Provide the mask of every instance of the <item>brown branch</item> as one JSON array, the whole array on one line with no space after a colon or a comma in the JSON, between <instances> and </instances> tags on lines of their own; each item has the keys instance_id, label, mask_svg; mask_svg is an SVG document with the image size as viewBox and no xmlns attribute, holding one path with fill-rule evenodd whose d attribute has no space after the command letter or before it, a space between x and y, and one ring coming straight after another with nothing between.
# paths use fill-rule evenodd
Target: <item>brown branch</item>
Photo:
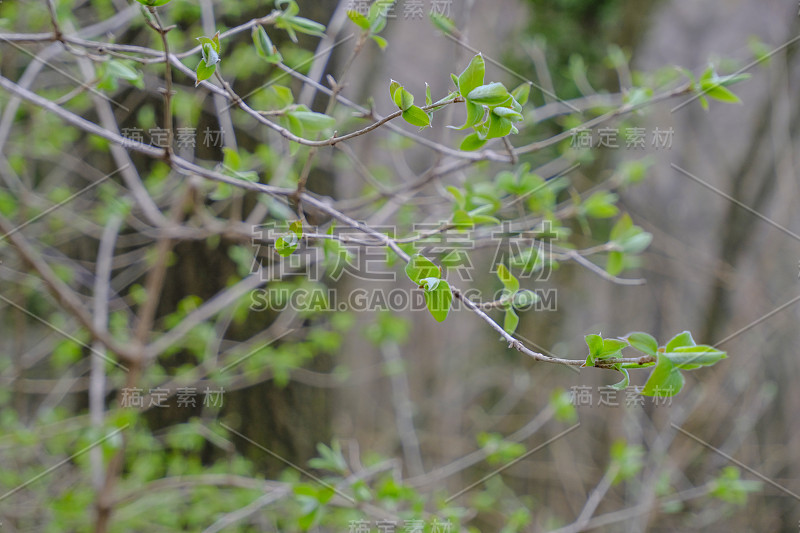
<instances>
[{"instance_id":1,"label":"brown branch","mask_svg":"<svg viewBox=\"0 0 800 533\"><path fill-rule=\"evenodd\" d=\"M172 93L172 70L169 58L170 56L167 34L173 27L164 27L156 8L151 6L148 9L153 16L155 23L146 18L147 23L156 31L159 33L164 51L165 76L164 99L163 126L167 133L167 140L165 152L165 156L167 159L171 156L173 148L173 120L171 107Z\"/></svg>"}]
</instances>

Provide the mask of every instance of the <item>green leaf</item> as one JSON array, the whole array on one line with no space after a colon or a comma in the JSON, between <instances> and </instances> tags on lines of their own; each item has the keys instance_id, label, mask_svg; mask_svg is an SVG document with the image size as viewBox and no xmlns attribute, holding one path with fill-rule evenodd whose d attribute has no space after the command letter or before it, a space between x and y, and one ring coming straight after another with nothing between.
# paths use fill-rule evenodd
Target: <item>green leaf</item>
<instances>
[{"instance_id":1,"label":"green leaf","mask_svg":"<svg viewBox=\"0 0 800 533\"><path fill-rule=\"evenodd\" d=\"M603 338L599 335L594 334L590 334L585 336L585 341L590 352L590 354L595 355L599 354L602 350L603 346Z\"/></svg>"},{"instance_id":2,"label":"green leaf","mask_svg":"<svg viewBox=\"0 0 800 533\"><path fill-rule=\"evenodd\" d=\"M335 439L329 447L323 443L317 443L317 449L319 456L308 461L309 465L314 468L322 470L328 470L335 473L344 474L348 473L348 467L342 452L340 443ZM321 503L326 503L334 495L334 491L329 487L323 487L305 486L311 489L310 494L316 497L322 497Z\"/></svg>"},{"instance_id":3,"label":"green leaf","mask_svg":"<svg viewBox=\"0 0 800 533\"><path fill-rule=\"evenodd\" d=\"M640 182L645 179L648 170L652 163L649 157L637 160L630 160L623 163L618 167L617 175L617 179L621 186L632 185Z\"/></svg>"},{"instance_id":4,"label":"green leaf","mask_svg":"<svg viewBox=\"0 0 800 533\"><path fill-rule=\"evenodd\" d=\"M453 35L457 30L457 28L454 21L442 14L432 11L429 13L429 17L434 26L446 34Z\"/></svg>"},{"instance_id":5,"label":"green leaf","mask_svg":"<svg viewBox=\"0 0 800 533\"><path fill-rule=\"evenodd\" d=\"M214 73L216 68L216 64L212 64L211 66L207 66L205 61L201 60L198 64L196 68L196 73L197 79L195 85L196 88L202 81L209 79Z\"/></svg>"},{"instance_id":6,"label":"green leaf","mask_svg":"<svg viewBox=\"0 0 800 533\"><path fill-rule=\"evenodd\" d=\"M467 114L467 118L463 126L454 129L464 130L472 127L480 121L482 120L485 114L485 109L483 106L468 101L465 102Z\"/></svg>"},{"instance_id":7,"label":"green leaf","mask_svg":"<svg viewBox=\"0 0 800 533\"><path fill-rule=\"evenodd\" d=\"M448 282L441 280L433 289L425 291L425 298L428 309L436 321L442 322L447 318L453 298L452 292Z\"/></svg>"},{"instance_id":8,"label":"green leaf","mask_svg":"<svg viewBox=\"0 0 800 533\"><path fill-rule=\"evenodd\" d=\"M487 120L477 125L473 128L475 132L481 140L488 140L489 125Z\"/></svg>"},{"instance_id":9,"label":"green leaf","mask_svg":"<svg viewBox=\"0 0 800 533\"><path fill-rule=\"evenodd\" d=\"M641 446L629 445L623 440L617 440L612 444L610 452L613 466L617 469L617 473L611 484L616 484L634 476L642 469L644 452Z\"/></svg>"},{"instance_id":10,"label":"green leaf","mask_svg":"<svg viewBox=\"0 0 800 533\"><path fill-rule=\"evenodd\" d=\"M405 271L410 280L414 282L415 284L420 285L423 279L434 277L437 278L441 278L441 271L435 264L425 257L419 254L414 254L410 259L405 268Z\"/></svg>"},{"instance_id":11,"label":"green leaf","mask_svg":"<svg viewBox=\"0 0 800 533\"><path fill-rule=\"evenodd\" d=\"M485 137L487 139L500 138L510 134L512 131L513 126L511 121L505 118L500 117L494 113L490 113L489 118L489 127Z\"/></svg>"},{"instance_id":12,"label":"green leaf","mask_svg":"<svg viewBox=\"0 0 800 533\"><path fill-rule=\"evenodd\" d=\"M594 366L594 360L597 354L601 353L603 346L603 340L601 336L594 334L590 334L585 336L585 341L589 350L589 356L587 357L585 365L588 366Z\"/></svg>"},{"instance_id":13,"label":"green leaf","mask_svg":"<svg viewBox=\"0 0 800 533\"><path fill-rule=\"evenodd\" d=\"M519 322L519 318L515 311L513 307L509 306L506 310L504 320L504 330L509 334L513 334L517 327Z\"/></svg>"},{"instance_id":14,"label":"green leaf","mask_svg":"<svg viewBox=\"0 0 800 533\"><path fill-rule=\"evenodd\" d=\"M302 221L296 220L289 225L289 232L276 240L275 247L277 252L284 257L292 254L296 250L303 235Z\"/></svg>"},{"instance_id":15,"label":"green leaf","mask_svg":"<svg viewBox=\"0 0 800 533\"><path fill-rule=\"evenodd\" d=\"M395 101L395 93L397 89L402 87L399 82L395 81L394 79L390 80L390 98L394 103Z\"/></svg>"},{"instance_id":16,"label":"green leaf","mask_svg":"<svg viewBox=\"0 0 800 533\"><path fill-rule=\"evenodd\" d=\"M701 80L700 84L700 88L703 94L707 95L709 97L722 102L731 103L742 103L739 97L719 83L717 80L712 79L710 80Z\"/></svg>"},{"instance_id":17,"label":"green leaf","mask_svg":"<svg viewBox=\"0 0 800 533\"><path fill-rule=\"evenodd\" d=\"M295 31L302 33L315 36L323 36L326 28L325 25L319 23L303 17L296 16L288 19L288 22Z\"/></svg>"},{"instance_id":18,"label":"green leaf","mask_svg":"<svg viewBox=\"0 0 800 533\"><path fill-rule=\"evenodd\" d=\"M202 45L202 56L206 66L210 67L216 65L220 60L218 52L213 46L212 44L206 43Z\"/></svg>"},{"instance_id":19,"label":"green leaf","mask_svg":"<svg viewBox=\"0 0 800 533\"><path fill-rule=\"evenodd\" d=\"M625 341L617 339L604 339L602 349L599 354L596 355L596 358L607 358L619 355L622 349L628 346L628 343Z\"/></svg>"},{"instance_id":20,"label":"green leaf","mask_svg":"<svg viewBox=\"0 0 800 533\"><path fill-rule=\"evenodd\" d=\"M474 222L472 218L467 211L462 209L458 209L454 211L452 219L452 223L460 227L468 228L473 226Z\"/></svg>"},{"instance_id":21,"label":"green leaf","mask_svg":"<svg viewBox=\"0 0 800 533\"><path fill-rule=\"evenodd\" d=\"M233 186L227 183L217 183L216 188L209 196L210 200L218 201L225 200L231 197L233 193Z\"/></svg>"},{"instance_id":22,"label":"green leaf","mask_svg":"<svg viewBox=\"0 0 800 533\"><path fill-rule=\"evenodd\" d=\"M114 77L130 81L138 79L142 74L124 62L116 59L111 59L106 64L106 68L108 73L113 75Z\"/></svg>"},{"instance_id":23,"label":"green leaf","mask_svg":"<svg viewBox=\"0 0 800 533\"><path fill-rule=\"evenodd\" d=\"M615 243L625 252L633 254L638 253L642 251L649 246L653 239L653 235L644 231L638 226L634 226L630 216L625 212L619 219L611 230L610 240Z\"/></svg>"},{"instance_id":24,"label":"green leaf","mask_svg":"<svg viewBox=\"0 0 800 533\"><path fill-rule=\"evenodd\" d=\"M577 412L570 392L562 389L555 389L551 395L549 405L554 411L554 415L555 419L561 422L574 422L577 418Z\"/></svg>"},{"instance_id":25,"label":"green leaf","mask_svg":"<svg viewBox=\"0 0 800 533\"><path fill-rule=\"evenodd\" d=\"M257 51L258 55L268 62L274 64L281 63L283 58L271 41L264 27L259 25L254 27L251 33L253 41Z\"/></svg>"},{"instance_id":26,"label":"green leaf","mask_svg":"<svg viewBox=\"0 0 800 533\"><path fill-rule=\"evenodd\" d=\"M487 215L482 215L478 214L473 216L472 215L472 220L475 225L500 225L500 220L495 217Z\"/></svg>"},{"instance_id":27,"label":"green leaf","mask_svg":"<svg viewBox=\"0 0 800 533\"><path fill-rule=\"evenodd\" d=\"M485 73L485 61L481 54L474 56L467 67L457 79L456 85L459 89L461 95L466 97L471 91L483 84Z\"/></svg>"},{"instance_id":28,"label":"green leaf","mask_svg":"<svg viewBox=\"0 0 800 533\"><path fill-rule=\"evenodd\" d=\"M69 339L64 339L58 342L52 352L50 361L58 369L64 369L69 365L76 363L82 356L82 349L81 345Z\"/></svg>"},{"instance_id":29,"label":"green leaf","mask_svg":"<svg viewBox=\"0 0 800 533\"><path fill-rule=\"evenodd\" d=\"M347 14L350 20L362 29L368 31L370 28L370 23L368 19L362 14L355 10L347 10Z\"/></svg>"},{"instance_id":30,"label":"green leaf","mask_svg":"<svg viewBox=\"0 0 800 533\"><path fill-rule=\"evenodd\" d=\"M684 377L665 354L659 353L657 363L650 375L641 394L647 396L666 397L676 395L681 389L684 383Z\"/></svg>"},{"instance_id":31,"label":"green leaf","mask_svg":"<svg viewBox=\"0 0 800 533\"><path fill-rule=\"evenodd\" d=\"M277 253L283 257L291 255L297 248L299 244L299 237L294 233L290 233L276 239L275 246Z\"/></svg>"},{"instance_id":32,"label":"green leaf","mask_svg":"<svg viewBox=\"0 0 800 533\"><path fill-rule=\"evenodd\" d=\"M303 128L302 124L299 119L295 117L293 113L287 113L283 118L285 119L287 128L294 134L301 137L303 136Z\"/></svg>"},{"instance_id":33,"label":"green leaf","mask_svg":"<svg viewBox=\"0 0 800 533\"><path fill-rule=\"evenodd\" d=\"M529 81L520 85L513 90L511 94L516 101L522 106L526 104L528 100L530 92L531 84Z\"/></svg>"},{"instance_id":34,"label":"green leaf","mask_svg":"<svg viewBox=\"0 0 800 533\"><path fill-rule=\"evenodd\" d=\"M606 272L612 276L616 276L624 270L625 264L624 265L625 255L621 252L616 251L612 252L609 252L607 259L606 268Z\"/></svg>"},{"instance_id":35,"label":"green leaf","mask_svg":"<svg viewBox=\"0 0 800 533\"><path fill-rule=\"evenodd\" d=\"M286 19L292 18L299 13L299 6L295 0L275 0L275 7L280 9L286 4L286 8L283 12L279 18L279 21L282 22Z\"/></svg>"},{"instance_id":36,"label":"green leaf","mask_svg":"<svg viewBox=\"0 0 800 533\"><path fill-rule=\"evenodd\" d=\"M679 347L690 346L695 346L696 344L692 337L691 333L689 331L685 331L673 337L666 345L665 351L669 352L674 351Z\"/></svg>"},{"instance_id":37,"label":"green leaf","mask_svg":"<svg viewBox=\"0 0 800 533\"><path fill-rule=\"evenodd\" d=\"M743 505L747 503L748 492L759 492L762 488L762 484L760 481L748 480L742 480L740 470L734 466L726 466L721 473L711 484L710 494L715 497L723 501L738 505Z\"/></svg>"},{"instance_id":38,"label":"green leaf","mask_svg":"<svg viewBox=\"0 0 800 533\"><path fill-rule=\"evenodd\" d=\"M223 150L223 166L228 168L234 172L238 172L241 168L241 158L237 151L226 146Z\"/></svg>"},{"instance_id":39,"label":"green leaf","mask_svg":"<svg viewBox=\"0 0 800 533\"><path fill-rule=\"evenodd\" d=\"M426 81L425 86L426 84L425 98L426 106L429 106L433 104L433 100L432 100L430 87L428 83Z\"/></svg>"},{"instance_id":40,"label":"green leaf","mask_svg":"<svg viewBox=\"0 0 800 533\"><path fill-rule=\"evenodd\" d=\"M196 38L201 44L203 49L207 45L211 47L215 52L220 53L219 32L217 32L214 37L211 38L203 36Z\"/></svg>"},{"instance_id":41,"label":"green leaf","mask_svg":"<svg viewBox=\"0 0 800 533\"><path fill-rule=\"evenodd\" d=\"M523 120L523 115L520 113L510 108L498 106L492 109L492 113L500 117L505 118L513 122L517 122Z\"/></svg>"},{"instance_id":42,"label":"green leaf","mask_svg":"<svg viewBox=\"0 0 800 533\"><path fill-rule=\"evenodd\" d=\"M117 90L118 86L117 80L120 79L126 80L136 87L142 89L144 88L142 73L124 61L112 59L102 64L99 70L101 79L97 86L98 89L113 91Z\"/></svg>"},{"instance_id":43,"label":"green leaf","mask_svg":"<svg viewBox=\"0 0 800 533\"><path fill-rule=\"evenodd\" d=\"M631 332L624 338L632 347L648 355L655 356L658 349L658 344L655 338L648 334L643 332Z\"/></svg>"},{"instance_id":44,"label":"green leaf","mask_svg":"<svg viewBox=\"0 0 800 533\"><path fill-rule=\"evenodd\" d=\"M520 286L518 279L512 274L504 264L500 263L497 266L497 275L500 280L503 284L506 290L511 294L515 293L519 290Z\"/></svg>"},{"instance_id":45,"label":"green leaf","mask_svg":"<svg viewBox=\"0 0 800 533\"><path fill-rule=\"evenodd\" d=\"M503 104L509 100L510 96L507 90L503 84L499 82L496 82L479 86L471 90L464 98L478 104L492 106Z\"/></svg>"},{"instance_id":46,"label":"green leaf","mask_svg":"<svg viewBox=\"0 0 800 533\"><path fill-rule=\"evenodd\" d=\"M632 87L625 92L623 96L623 103L633 107L641 106L650 101L653 96L653 91L651 88L639 87Z\"/></svg>"},{"instance_id":47,"label":"green leaf","mask_svg":"<svg viewBox=\"0 0 800 533\"><path fill-rule=\"evenodd\" d=\"M430 126L430 116L419 107L412 104L409 108L403 111L402 116L405 121L415 126L422 127Z\"/></svg>"},{"instance_id":48,"label":"green leaf","mask_svg":"<svg viewBox=\"0 0 800 533\"><path fill-rule=\"evenodd\" d=\"M388 41L384 38L378 35L372 35L371 37L374 42L378 45L381 50L385 50L388 45Z\"/></svg>"},{"instance_id":49,"label":"green leaf","mask_svg":"<svg viewBox=\"0 0 800 533\"><path fill-rule=\"evenodd\" d=\"M414 102L414 98L412 94L403 87L401 86L396 88L393 94L393 98L394 102L403 112L412 106Z\"/></svg>"},{"instance_id":50,"label":"green leaf","mask_svg":"<svg viewBox=\"0 0 800 533\"><path fill-rule=\"evenodd\" d=\"M628 213L624 213L615 224L610 233L610 240L617 242L623 241L630 233L634 226L631 218Z\"/></svg>"},{"instance_id":51,"label":"green leaf","mask_svg":"<svg viewBox=\"0 0 800 533\"><path fill-rule=\"evenodd\" d=\"M672 351L666 351L663 355L669 359L677 369L678 368L689 370L705 366L710 366L723 359L727 358L726 352L717 349L711 346L705 345L698 345L694 346L686 346L674 348Z\"/></svg>"},{"instance_id":52,"label":"green leaf","mask_svg":"<svg viewBox=\"0 0 800 533\"><path fill-rule=\"evenodd\" d=\"M486 143L486 139L481 139L476 133L472 133L463 139L460 145L460 150L465 151L473 151L479 149Z\"/></svg>"},{"instance_id":53,"label":"green leaf","mask_svg":"<svg viewBox=\"0 0 800 533\"><path fill-rule=\"evenodd\" d=\"M280 109L290 106L294 101L293 95L290 88L282 85L271 85L267 90L270 95L270 101L276 108Z\"/></svg>"},{"instance_id":54,"label":"green leaf","mask_svg":"<svg viewBox=\"0 0 800 533\"><path fill-rule=\"evenodd\" d=\"M297 519L297 526L303 531L309 531L316 525L321 517L322 511L321 507L316 502L312 502L306 506L308 511Z\"/></svg>"},{"instance_id":55,"label":"green leaf","mask_svg":"<svg viewBox=\"0 0 800 533\"><path fill-rule=\"evenodd\" d=\"M615 204L618 200L618 195L605 191L599 191L594 193L584 201L581 207L583 212L588 216L595 218L609 218L614 216L620 211Z\"/></svg>"},{"instance_id":56,"label":"green leaf","mask_svg":"<svg viewBox=\"0 0 800 533\"><path fill-rule=\"evenodd\" d=\"M388 10L394 2L394 0L377 0L371 4L367 17L370 22L370 31L375 34L379 33L386 27Z\"/></svg>"},{"instance_id":57,"label":"green leaf","mask_svg":"<svg viewBox=\"0 0 800 533\"><path fill-rule=\"evenodd\" d=\"M624 368L620 368L619 371L624 375L621 381L610 386L610 388L617 390L625 390L629 385L629 375L628 370Z\"/></svg>"},{"instance_id":58,"label":"green leaf","mask_svg":"<svg viewBox=\"0 0 800 533\"><path fill-rule=\"evenodd\" d=\"M171 0L137 0L141 5L152 7L156 7L164 5L170 1Z\"/></svg>"},{"instance_id":59,"label":"green leaf","mask_svg":"<svg viewBox=\"0 0 800 533\"><path fill-rule=\"evenodd\" d=\"M9 193L9 192L0 188L0 214L7 217L12 217L17 213L19 206L19 199L17 195ZM68 191L65 191L65 199L70 196ZM55 202L59 204L61 200L56 199Z\"/></svg>"},{"instance_id":60,"label":"green leaf","mask_svg":"<svg viewBox=\"0 0 800 533\"><path fill-rule=\"evenodd\" d=\"M586 366L594 366L595 359L604 359L620 355L621 350L628 345L628 342L620 339L603 339L600 335L591 334L585 336L585 341L589 350L589 355L586 361Z\"/></svg>"},{"instance_id":61,"label":"green leaf","mask_svg":"<svg viewBox=\"0 0 800 533\"><path fill-rule=\"evenodd\" d=\"M623 102L631 106L639 106L649 102L653 95L653 90L649 88L637 87L633 87L624 94Z\"/></svg>"},{"instance_id":62,"label":"green leaf","mask_svg":"<svg viewBox=\"0 0 800 533\"><path fill-rule=\"evenodd\" d=\"M259 25L252 28L251 35L252 39L260 56L266 57L274 53L274 47L266 31L263 26Z\"/></svg>"},{"instance_id":63,"label":"green leaf","mask_svg":"<svg viewBox=\"0 0 800 533\"><path fill-rule=\"evenodd\" d=\"M518 443L505 440L501 434L481 432L477 437L477 443L482 449L488 460L491 464L498 464L507 463L524 454L525 452L525 447ZM505 531L519 531L515 528L513 529L508 529ZM431 530L436 531L437 527Z\"/></svg>"},{"instance_id":64,"label":"green leaf","mask_svg":"<svg viewBox=\"0 0 800 533\"><path fill-rule=\"evenodd\" d=\"M620 244L624 252L634 254L638 253L646 249L651 243L653 238L652 234L641 230L641 228L636 227L636 232L628 237L623 241Z\"/></svg>"},{"instance_id":65,"label":"green leaf","mask_svg":"<svg viewBox=\"0 0 800 533\"><path fill-rule=\"evenodd\" d=\"M298 120L305 131L312 131L316 132L332 128L335 126L336 122L334 118L322 113L295 110L287 114Z\"/></svg>"},{"instance_id":66,"label":"green leaf","mask_svg":"<svg viewBox=\"0 0 800 533\"><path fill-rule=\"evenodd\" d=\"M446 189L453 197L455 201L457 206L462 209L464 208L466 203L466 199L462 191L455 187L451 185L446 187Z\"/></svg>"}]
</instances>

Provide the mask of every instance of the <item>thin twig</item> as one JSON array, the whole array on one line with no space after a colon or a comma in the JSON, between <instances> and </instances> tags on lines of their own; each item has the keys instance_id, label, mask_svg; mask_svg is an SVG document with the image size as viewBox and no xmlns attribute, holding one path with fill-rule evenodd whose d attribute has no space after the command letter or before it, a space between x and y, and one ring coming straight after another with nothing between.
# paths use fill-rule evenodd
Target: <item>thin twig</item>
<instances>
[{"instance_id":1,"label":"thin twig","mask_svg":"<svg viewBox=\"0 0 800 533\"><path fill-rule=\"evenodd\" d=\"M171 28L165 28L161 20L156 7L150 6L149 11L154 17L155 23L152 27L159 33L164 50L165 79L164 100L163 126L167 131L167 140L166 144L165 157L169 158L172 153L173 147L173 122L171 105L172 97L172 70L169 58L170 56L167 34ZM148 24L151 22L147 18Z\"/></svg>"},{"instance_id":2,"label":"thin twig","mask_svg":"<svg viewBox=\"0 0 800 533\"><path fill-rule=\"evenodd\" d=\"M119 215L112 215L107 223L99 245L96 267L93 306L93 322L97 329L105 330L108 326L108 305L113 256L116 239L123 220ZM103 427L106 387L105 360L94 356L91 360L89 398L89 408L92 426L97 430ZM92 480L96 491L101 489L104 475L103 470L102 449L95 448L90 451L90 462L92 469ZM93 347L96 352L103 353L105 348L101 343L95 342Z\"/></svg>"}]
</instances>

